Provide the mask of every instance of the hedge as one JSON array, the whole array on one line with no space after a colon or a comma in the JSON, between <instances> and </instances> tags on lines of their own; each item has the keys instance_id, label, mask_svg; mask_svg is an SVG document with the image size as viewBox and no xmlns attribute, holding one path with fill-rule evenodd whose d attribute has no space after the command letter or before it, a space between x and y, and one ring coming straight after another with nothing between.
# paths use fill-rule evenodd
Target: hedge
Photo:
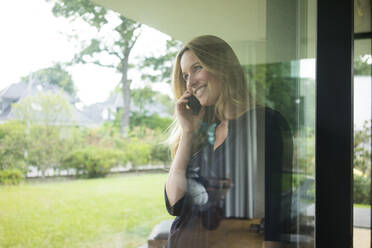
<instances>
[{"instance_id":1,"label":"hedge","mask_svg":"<svg viewBox=\"0 0 372 248\"><path fill-rule=\"evenodd\" d=\"M20 184L23 179L23 175L20 169L6 169L0 171L0 184L7 185L16 185Z\"/></svg>"}]
</instances>

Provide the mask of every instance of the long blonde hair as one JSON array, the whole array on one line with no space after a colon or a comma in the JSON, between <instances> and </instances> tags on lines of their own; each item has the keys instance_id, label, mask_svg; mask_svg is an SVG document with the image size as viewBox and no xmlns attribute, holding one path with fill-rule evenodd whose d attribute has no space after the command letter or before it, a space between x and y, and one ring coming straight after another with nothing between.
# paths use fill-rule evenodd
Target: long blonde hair
<instances>
[{"instance_id":1,"label":"long blonde hair","mask_svg":"<svg viewBox=\"0 0 372 248\"><path fill-rule=\"evenodd\" d=\"M177 55L173 71L172 89L176 101L183 95L186 90L186 83L183 78L180 63L183 54L187 51L191 51L199 60L202 66L208 71L216 76L221 81L222 89L220 94L214 107L208 109L213 112L205 115L205 118L210 118L211 114L218 120L226 120L226 111L227 107L232 107L237 111L233 114L235 118L252 107L255 103L253 98L248 89L247 81L243 70L236 55L231 47L224 40L212 35L205 35L194 38L183 47ZM176 118L172 125L170 136L168 140L173 158L177 150L181 135L181 128ZM195 145L195 149L199 146Z\"/></svg>"}]
</instances>

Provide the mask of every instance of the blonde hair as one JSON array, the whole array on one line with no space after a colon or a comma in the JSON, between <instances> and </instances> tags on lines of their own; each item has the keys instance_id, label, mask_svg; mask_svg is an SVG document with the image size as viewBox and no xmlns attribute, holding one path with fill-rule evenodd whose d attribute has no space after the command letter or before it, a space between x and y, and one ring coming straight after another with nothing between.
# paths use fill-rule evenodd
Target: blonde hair
<instances>
[{"instance_id":1,"label":"blonde hair","mask_svg":"<svg viewBox=\"0 0 372 248\"><path fill-rule=\"evenodd\" d=\"M231 47L224 40L212 35L205 35L194 38L183 47L177 55L173 71L172 89L176 101L183 95L186 90L186 83L183 78L180 63L183 54L187 51L191 51L199 60L202 66L208 71L216 76L221 82L222 89L214 108L207 108L207 113L204 118L211 120L211 114L213 119L224 120L228 119L225 114L228 107L232 107L235 111L232 116L236 118L255 104L254 100L249 91L247 81L243 70L236 55ZM171 133L168 142L170 146L172 156L173 158L177 150L181 135L181 128L176 118L171 127ZM199 145L195 145L193 150L196 149Z\"/></svg>"}]
</instances>

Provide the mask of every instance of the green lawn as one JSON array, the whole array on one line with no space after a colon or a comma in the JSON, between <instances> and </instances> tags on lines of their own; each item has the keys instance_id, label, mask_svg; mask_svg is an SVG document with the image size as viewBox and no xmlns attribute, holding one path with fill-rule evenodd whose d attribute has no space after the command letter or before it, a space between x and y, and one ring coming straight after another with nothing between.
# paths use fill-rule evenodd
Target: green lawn
<instances>
[{"instance_id":1,"label":"green lawn","mask_svg":"<svg viewBox=\"0 0 372 248\"><path fill-rule=\"evenodd\" d=\"M166 178L165 174L129 174L124 176L99 179L89 179L72 181L45 183L36 183L10 187L0 186L0 247L66 247L70 248L77 247L137 247L145 242L153 226L162 220L171 218L166 211L163 197L164 183Z\"/></svg>"},{"instance_id":2,"label":"green lawn","mask_svg":"<svg viewBox=\"0 0 372 248\"><path fill-rule=\"evenodd\" d=\"M354 209L355 207L360 208L370 208L370 205L364 204L354 204Z\"/></svg>"}]
</instances>

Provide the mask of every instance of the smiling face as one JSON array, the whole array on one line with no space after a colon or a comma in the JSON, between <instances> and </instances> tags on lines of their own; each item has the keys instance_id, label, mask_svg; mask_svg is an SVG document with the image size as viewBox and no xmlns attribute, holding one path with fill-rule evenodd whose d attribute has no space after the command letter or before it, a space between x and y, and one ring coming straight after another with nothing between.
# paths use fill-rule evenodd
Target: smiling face
<instances>
[{"instance_id":1,"label":"smiling face","mask_svg":"<svg viewBox=\"0 0 372 248\"><path fill-rule=\"evenodd\" d=\"M206 70L200 62L198 58L190 50L186 50L183 54L180 61L180 66L183 78L186 83L187 90L191 91L193 95L197 97L200 102L201 106L208 106L213 105L216 103L221 91L221 83L216 76Z\"/></svg>"}]
</instances>

